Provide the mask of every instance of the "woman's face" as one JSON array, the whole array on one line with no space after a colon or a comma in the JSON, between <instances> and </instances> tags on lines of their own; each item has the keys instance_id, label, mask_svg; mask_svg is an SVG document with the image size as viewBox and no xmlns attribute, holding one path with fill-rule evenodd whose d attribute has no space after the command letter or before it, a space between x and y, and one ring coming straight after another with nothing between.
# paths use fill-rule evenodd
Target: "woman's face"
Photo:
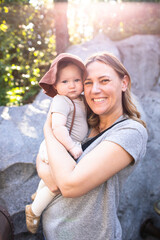
<instances>
[{"instance_id":1,"label":"woman's face","mask_svg":"<svg viewBox=\"0 0 160 240\"><path fill-rule=\"evenodd\" d=\"M126 76L122 79L120 79L118 75L114 69L108 65L99 61L94 61L96 62L91 63L87 66L87 70L88 74L87 78L84 82L84 92L86 100L88 104L94 113L100 116L108 116L113 113L114 114L118 113L118 115L123 113L122 104L122 91L126 91L128 83L128 79Z\"/></svg>"}]
</instances>

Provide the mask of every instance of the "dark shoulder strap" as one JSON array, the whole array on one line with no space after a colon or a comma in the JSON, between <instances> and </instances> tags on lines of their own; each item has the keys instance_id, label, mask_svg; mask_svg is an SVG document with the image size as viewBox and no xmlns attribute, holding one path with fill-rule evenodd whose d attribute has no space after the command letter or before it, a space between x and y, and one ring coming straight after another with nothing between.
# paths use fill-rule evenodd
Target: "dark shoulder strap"
<instances>
[{"instance_id":1,"label":"dark shoulder strap","mask_svg":"<svg viewBox=\"0 0 160 240\"><path fill-rule=\"evenodd\" d=\"M82 146L83 151L93 142L104 133L116 125L128 119L123 119L121 120L117 122L116 122L108 128L103 131L94 137L92 138L82 145Z\"/></svg>"},{"instance_id":2,"label":"dark shoulder strap","mask_svg":"<svg viewBox=\"0 0 160 240\"><path fill-rule=\"evenodd\" d=\"M69 134L70 136L71 134L71 133L73 126L75 115L76 109L74 101L71 99L70 100L72 101L74 109L73 112L72 120L70 129Z\"/></svg>"}]
</instances>

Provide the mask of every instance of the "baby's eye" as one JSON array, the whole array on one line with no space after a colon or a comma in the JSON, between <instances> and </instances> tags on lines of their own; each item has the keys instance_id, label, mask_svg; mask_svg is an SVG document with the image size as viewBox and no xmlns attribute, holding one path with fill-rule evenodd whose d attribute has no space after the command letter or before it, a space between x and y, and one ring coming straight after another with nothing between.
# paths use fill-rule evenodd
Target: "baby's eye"
<instances>
[{"instance_id":1,"label":"baby's eye","mask_svg":"<svg viewBox=\"0 0 160 240\"><path fill-rule=\"evenodd\" d=\"M75 79L75 82L79 82L81 80L79 79Z\"/></svg>"},{"instance_id":2,"label":"baby's eye","mask_svg":"<svg viewBox=\"0 0 160 240\"><path fill-rule=\"evenodd\" d=\"M63 80L62 83L67 83L67 80Z\"/></svg>"}]
</instances>

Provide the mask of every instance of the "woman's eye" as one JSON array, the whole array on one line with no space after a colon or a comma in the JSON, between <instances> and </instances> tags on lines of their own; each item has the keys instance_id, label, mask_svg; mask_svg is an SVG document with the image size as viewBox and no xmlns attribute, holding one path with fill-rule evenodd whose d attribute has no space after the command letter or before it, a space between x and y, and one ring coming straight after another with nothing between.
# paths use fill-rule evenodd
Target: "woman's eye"
<instances>
[{"instance_id":1,"label":"woman's eye","mask_svg":"<svg viewBox=\"0 0 160 240\"><path fill-rule=\"evenodd\" d=\"M90 81L86 81L85 80L84 85L88 85L93 83Z\"/></svg>"},{"instance_id":2,"label":"woman's eye","mask_svg":"<svg viewBox=\"0 0 160 240\"><path fill-rule=\"evenodd\" d=\"M106 83L110 81L109 79L102 79L101 81L102 83Z\"/></svg>"}]
</instances>

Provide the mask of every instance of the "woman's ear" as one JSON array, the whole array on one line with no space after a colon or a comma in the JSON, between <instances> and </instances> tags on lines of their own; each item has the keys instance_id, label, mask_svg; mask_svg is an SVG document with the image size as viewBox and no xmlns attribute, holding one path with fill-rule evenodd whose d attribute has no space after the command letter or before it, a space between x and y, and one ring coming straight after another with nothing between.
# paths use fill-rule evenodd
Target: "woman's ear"
<instances>
[{"instance_id":1,"label":"woman's ear","mask_svg":"<svg viewBox=\"0 0 160 240\"><path fill-rule=\"evenodd\" d=\"M129 82L129 77L126 75L125 75L122 80L122 91L125 92L128 86Z\"/></svg>"}]
</instances>

